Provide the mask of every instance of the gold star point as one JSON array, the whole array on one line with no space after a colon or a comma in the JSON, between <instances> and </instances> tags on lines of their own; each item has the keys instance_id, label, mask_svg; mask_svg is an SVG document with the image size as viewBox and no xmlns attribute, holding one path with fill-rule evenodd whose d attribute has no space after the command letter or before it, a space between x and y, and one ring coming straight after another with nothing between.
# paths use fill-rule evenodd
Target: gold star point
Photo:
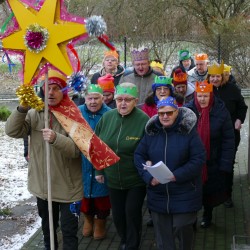
<instances>
[{"instance_id":1,"label":"gold star point","mask_svg":"<svg viewBox=\"0 0 250 250\"><path fill-rule=\"evenodd\" d=\"M3 47L4 49L19 50L23 51L25 56L24 67L24 83L30 83L38 68L42 64L48 62L67 75L70 75L73 71L70 61L68 57L66 47L69 41L76 37L82 35L87 32L84 24L66 21L60 19L60 0L46 0L41 8L38 12L25 6L17 0L9 0L10 6L18 22L20 29L7 37L2 39ZM36 54L28 49L25 44L24 39L27 28L32 24L37 24L47 29L49 34L49 38L45 48Z\"/></svg>"}]
</instances>

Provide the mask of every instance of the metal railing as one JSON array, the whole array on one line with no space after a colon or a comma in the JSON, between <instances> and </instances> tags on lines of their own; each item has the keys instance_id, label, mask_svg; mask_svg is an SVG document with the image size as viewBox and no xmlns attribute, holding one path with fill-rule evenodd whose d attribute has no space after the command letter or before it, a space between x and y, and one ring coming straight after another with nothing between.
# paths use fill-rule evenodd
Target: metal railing
<instances>
[{"instance_id":1,"label":"metal railing","mask_svg":"<svg viewBox=\"0 0 250 250\"><path fill-rule=\"evenodd\" d=\"M250 88L243 88L245 89L241 89L241 94L242 92L243 97L250 97Z\"/></svg>"}]
</instances>

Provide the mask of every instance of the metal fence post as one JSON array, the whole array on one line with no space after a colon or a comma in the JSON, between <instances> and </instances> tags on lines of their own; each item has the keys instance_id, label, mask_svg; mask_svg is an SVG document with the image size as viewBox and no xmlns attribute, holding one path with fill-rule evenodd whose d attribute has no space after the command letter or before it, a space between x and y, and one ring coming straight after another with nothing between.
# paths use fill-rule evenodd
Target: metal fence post
<instances>
[{"instance_id":1,"label":"metal fence post","mask_svg":"<svg viewBox=\"0 0 250 250\"><path fill-rule=\"evenodd\" d=\"M221 61L221 37L219 33L218 38L218 63L222 62Z\"/></svg>"},{"instance_id":2,"label":"metal fence post","mask_svg":"<svg viewBox=\"0 0 250 250\"><path fill-rule=\"evenodd\" d=\"M124 40L124 68L126 68L126 60L127 46L127 39L125 35Z\"/></svg>"}]
</instances>

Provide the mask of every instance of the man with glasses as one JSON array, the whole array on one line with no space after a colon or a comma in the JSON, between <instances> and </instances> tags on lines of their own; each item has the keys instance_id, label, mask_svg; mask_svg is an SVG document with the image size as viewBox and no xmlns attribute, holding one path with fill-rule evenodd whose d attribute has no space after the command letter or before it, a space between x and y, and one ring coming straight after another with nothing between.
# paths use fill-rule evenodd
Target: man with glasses
<instances>
[{"instance_id":1,"label":"man with glasses","mask_svg":"<svg viewBox=\"0 0 250 250\"><path fill-rule=\"evenodd\" d=\"M176 100L170 96L165 99L159 101L157 105L158 115L151 118L147 124L145 130L146 133L140 142L135 152L135 164L140 174L147 186L147 206L151 211L156 239L157 249L162 250L172 250L177 249L176 244L177 240L179 244L179 249L194 249L194 229L193 225L197 219L197 212L202 208L202 190L201 173L202 167L205 162L205 150L200 138L196 130L196 115L190 110L184 107L178 108ZM147 171L142 164L153 165L161 161L164 162L174 175L168 183L162 184Z\"/></svg>"},{"instance_id":2,"label":"man with glasses","mask_svg":"<svg viewBox=\"0 0 250 250\"><path fill-rule=\"evenodd\" d=\"M157 75L159 76L164 74L153 70L150 66L149 56L149 52L148 48L140 48L138 49L132 49L131 54L133 69L129 71L124 73L124 74L121 78L119 83L128 82L133 83L137 86L139 93L139 98L138 105L143 104L146 98L152 91L151 87L155 77Z\"/></svg>"}]
</instances>

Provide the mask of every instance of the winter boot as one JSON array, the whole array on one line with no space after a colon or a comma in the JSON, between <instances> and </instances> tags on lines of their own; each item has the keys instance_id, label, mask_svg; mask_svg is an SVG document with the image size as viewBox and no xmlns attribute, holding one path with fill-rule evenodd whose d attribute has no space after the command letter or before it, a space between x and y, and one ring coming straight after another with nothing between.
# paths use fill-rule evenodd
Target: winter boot
<instances>
[{"instance_id":1,"label":"winter boot","mask_svg":"<svg viewBox=\"0 0 250 250\"><path fill-rule=\"evenodd\" d=\"M94 223L94 239L96 240L100 240L105 238L106 236L106 219L101 219L95 218Z\"/></svg>"},{"instance_id":2,"label":"winter boot","mask_svg":"<svg viewBox=\"0 0 250 250\"><path fill-rule=\"evenodd\" d=\"M93 216L84 214L84 221L82 233L84 237L88 237L93 235L93 228L94 222L94 218Z\"/></svg>"}]
</instances>

